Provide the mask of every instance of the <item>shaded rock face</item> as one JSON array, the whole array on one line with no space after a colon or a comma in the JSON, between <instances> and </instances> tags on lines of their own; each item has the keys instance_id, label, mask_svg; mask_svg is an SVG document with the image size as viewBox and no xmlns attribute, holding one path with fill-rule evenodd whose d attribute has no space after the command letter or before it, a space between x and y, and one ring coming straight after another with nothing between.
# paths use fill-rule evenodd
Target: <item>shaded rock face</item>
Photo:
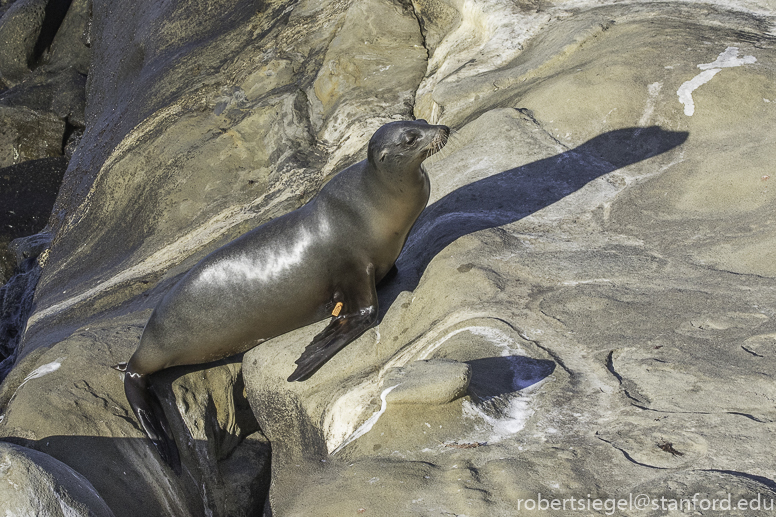
<instances>
[{"instance_id":1,"label":"shaded rock face","mask_svg":"<svg viewBox=\"0 0 776 517\"><path fill-rule=\"evenodd\" d=\"M61 0L41 1L20 0L6 3L0 9L0 40L3 49L0 55L0 378L4 378L16 357L16 350L32 305L34 289L40 276L40 268L34 260L48 247L53 234L44 231L71 155L84 129L85 86L90 57L88 41L89 3L85 0Z\"/></svg>"},{"instance_id":2,"label":"shaded rock face","mask_svg":"<svg viewBox=\"0 0 776 517\"><path fill-rule=\"evenodd\" d=\"M19 342L32 306L33 294L41 272L36 259L51 243L52 233L45 230L70 157L84 129L85 86L90 57L88 42L89 4L86 0L62 1L19 0L5 3L0 10L0 40L3 49L0 53L0 378L4 378L15 361Z\"/></svg>"},{"instance_id":3,"label":"shaded rock face","mask_svg":"<svg viewBox=\"0 0 776 517\"><path fill-rule=\"evenodd\" d=\"M416 0L137 3L133 10L73 1L60 25L84 23L92 53L85 96L78 98L73 71L37 71L63 53L35 51L44 2L18 1L3 6L0 31L17 43L0 61L6 96L18 89L22 107L44 113L28 119L20 107L10 119L37 123L30 149L44 154L59 134L60 155L68 128L84 128L69 162L49 225L51 248L29 245L31 280L18 290L30 309L9 305L26 324L16 359L0 390L2 440L45 453L86 478L115 515L515 515L529 499L656 497L767 501L760 510L730 510L731 515L757 515L776 494L776 474L769 459L776 335L773 202L774 14L769 2L630 4ZM295 331L216 364L166 370L154 379L181 449L184 472L176 477L156 456L125 402L120 374L109 367L130 357L154 306L181 275L205 254L259 224L304 204L338 169L363 158L368 138L382 123L415 117L456 129L445 150L426 162L433 195L404 247L397 276L379 287L380 324L349 345L306 382L286 383L297 357L325 322ZM21 92L39 81L57 94L45 102Z\"/></svg>"},{"instance_id":4,"label":"shaded rock face","mask_svg":"<svg viewBox=\"0 0 776 517\"><path fill-rule=\"evenodd\" d=\"M110 517L114 515L90 483L82 476L63 463L43 453L7 443L0 443L0 494L6 515L41 515L61 517Z\"/></svg>"},{"instance_id":5,"label":"shaded rock face","mask_svg":"<svg viewBox=\"0 0 776 517\"><path fill-rule=\"evenodd\" d=\"M88 35L90 4L88 0L17 0L6 4L0 10L0 40L3 44L3 50L0 54L0 158L0 168L31 160L60 156L84 129L85 85L90 59Z\"/></svg>"}]
</instances>

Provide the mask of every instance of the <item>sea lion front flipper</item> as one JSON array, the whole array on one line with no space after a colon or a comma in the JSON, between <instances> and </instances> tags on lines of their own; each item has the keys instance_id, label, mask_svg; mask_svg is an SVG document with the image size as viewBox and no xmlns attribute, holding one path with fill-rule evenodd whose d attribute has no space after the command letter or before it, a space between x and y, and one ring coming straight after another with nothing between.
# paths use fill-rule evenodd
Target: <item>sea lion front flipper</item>
<instances>
[{"instance_id":1,"label":"sea lion front flipper","mask_svg":"<svg viewBox=\"0 0 776 517\"><path fill-rule=\"evenodd\" d=\"M367 282L350 293L346 291L344 295L345 303L339 303L335 306L332 319L324 330L315 336L299 358L295 362L298 368L287 378L289 382L306 380L326 362L345 346L377 323L378 311L378 306L374 274L374 269L371 265L367 270L368 276ZM337 301L342 297L342 292L334 296ZM343 314L339 312L343 305L347 312Z\"/></svg>"},{"instance_id":2,"label":"sea lion front flipper","mask_svg":"<svg viewBox=\"0 0 776 517\"><path fill-rule=\"evenodd\" d=\"M348 314L332 318L328 326L313 339L296 362L297 368L288 378L289 382L306 380L326 362L349 343L357 338L377 322L377 306L369 306L353 314Z\"/></svg>"}]
</instances>

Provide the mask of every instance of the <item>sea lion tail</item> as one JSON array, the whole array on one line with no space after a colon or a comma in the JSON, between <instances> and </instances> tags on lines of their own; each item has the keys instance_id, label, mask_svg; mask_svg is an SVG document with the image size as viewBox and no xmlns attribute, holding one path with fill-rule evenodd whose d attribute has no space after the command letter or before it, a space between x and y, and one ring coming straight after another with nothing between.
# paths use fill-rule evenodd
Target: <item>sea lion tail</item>
<instances>
[{"instance_id":1,"label":"sea lion tail","mask_svg":"<svg viewBox=\"0 0 776 517\"><path fill-rule=\"evenodd\" d=\"M124 384L126 397L144 431L155 447L160 456L173 470L176 474L181 475L181 466L178 448L170 430L169 424L158 397L150 387L148 375L125 371Z\"/></svg>"}]
</instances>

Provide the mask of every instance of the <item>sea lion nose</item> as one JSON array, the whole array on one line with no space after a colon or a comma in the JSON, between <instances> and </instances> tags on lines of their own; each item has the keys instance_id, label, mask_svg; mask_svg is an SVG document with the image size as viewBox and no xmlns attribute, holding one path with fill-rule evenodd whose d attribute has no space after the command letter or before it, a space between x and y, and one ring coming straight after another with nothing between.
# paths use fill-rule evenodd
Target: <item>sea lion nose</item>
<instances>
[{"instance_id":1,"label":"sea lion nose","mask_svg":"<svg viewBox=\"0 0 776 517\"><path fill-rule=\"evenodd\" d=\"M416 122L419 122L424 124L428 124L428 122L424 119L416 119Z\"/></svg>"}]
</instances>

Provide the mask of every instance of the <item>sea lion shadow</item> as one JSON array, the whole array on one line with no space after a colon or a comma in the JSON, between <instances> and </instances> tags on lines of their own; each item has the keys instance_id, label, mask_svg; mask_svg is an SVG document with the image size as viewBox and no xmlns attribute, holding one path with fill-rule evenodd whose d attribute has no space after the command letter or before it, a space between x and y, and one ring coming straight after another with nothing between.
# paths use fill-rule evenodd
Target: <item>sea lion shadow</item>
<instances>
[{"instance_id":1,"label":"sea lion shadow","mask_svg":"<svg viewBox=\"0 0 776 517\"><path fill-rule=\"evenodd\" d=\"M404 250L397 261L398 275L382 282L378 291L381 319L401 291L414 291L431 260L448 245L466 234L515 222L552 204L580 189L593 180L616 170L661 154L677 147L686 141L689 133L664 130L656 126L642 128L634 127L615 130L601 134L568 151L481 179L454 190L426 208L417 221L408 238Z\"/></svg>"}]
</instances>

